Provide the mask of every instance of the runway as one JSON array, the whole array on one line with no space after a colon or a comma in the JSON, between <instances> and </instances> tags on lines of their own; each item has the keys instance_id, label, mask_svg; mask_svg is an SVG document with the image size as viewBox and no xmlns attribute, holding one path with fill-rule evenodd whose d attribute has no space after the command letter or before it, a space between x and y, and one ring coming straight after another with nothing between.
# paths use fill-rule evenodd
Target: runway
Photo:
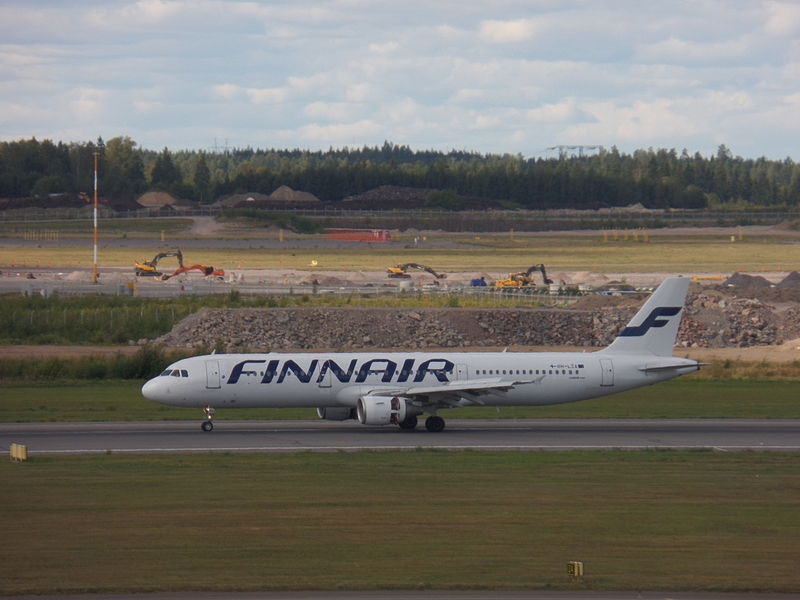
<instances>
[{"instance_id":1,"label":"runway","mask_svg":"<svg viewBox=\"0 0 800 600\"><path fill-rule=\"evenodd\" d=\"M591 419L491 420L449 419L444 433L428 433L423 426L412 432L402 431L394 427L366 427L354 422L302 421L216 421L214 432L202 432L198 421L109 422L83 423L0 423L0 448L7 450L10 443L26 444L30 455L125 453L356 451L365 450L411 450L419 448L454 450L514 451L600 449L642 450L649 449L710 449L722 451L758 450L763 451L800 451L800 420L740 420L736 419L628 420Z\"/></svg>"},{"instance_id":2,"label":"runway","mask_svg":"<svg viewBox=\"0 0 800 600\"><path fill-rule=\"evenodd\" d=\"M291 592L175 592L132 594L93 594L26 596L11 596L7 600L799 600L800 595L796 594L689 592L595 591L550 591L536 590L514 591L483 591L479 590L455 591L375 591L313 591Z\"/></svg>"}]
</instances>

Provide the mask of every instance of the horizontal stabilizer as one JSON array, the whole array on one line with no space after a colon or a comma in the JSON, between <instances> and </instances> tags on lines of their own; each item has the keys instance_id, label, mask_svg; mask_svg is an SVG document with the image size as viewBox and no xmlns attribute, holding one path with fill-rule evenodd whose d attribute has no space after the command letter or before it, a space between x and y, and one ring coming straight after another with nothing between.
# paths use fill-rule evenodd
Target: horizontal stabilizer
<instances>
[{"instance_id":1,"label":"horizontal stabilizer","mask_svg":"<svg viewBox=\"0 0 800 600\"><path fill-rule=\"evenodd\" d=\"M702 363L689 359L685 359L680 362L646 365L637 370L644 372L659 372L682 369L685 368L694 368L698 369L702 366L707 366L711 363Z\"/></svg>"}]
</instances>

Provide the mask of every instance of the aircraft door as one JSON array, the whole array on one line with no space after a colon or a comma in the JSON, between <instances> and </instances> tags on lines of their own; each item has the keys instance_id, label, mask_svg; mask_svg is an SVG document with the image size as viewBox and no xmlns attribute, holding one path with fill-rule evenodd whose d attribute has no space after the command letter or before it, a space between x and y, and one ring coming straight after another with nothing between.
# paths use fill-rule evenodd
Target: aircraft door
<instances>
[{"instance_id":1,"label":"aircraft door","mask_svg":"<svg viewBox=\"0 0 800 600\"><path fill-rule=\"evenodd\" d=\"M611 359L600 359L601 373L601 386L614 386L614 374L613 363Z\"/></svg>"},{"instance_id":2,"label":"aircraft door","mask_svg":"<svg viewBox=\"0 0 800 600\"><path fill-rule=\"evenodd\" d=\"M205 362L206 368L207 382L206 387L209 389L220 389L220 372L219 361L214 360L210 360Z\"/></svg>"},{"instance_id":3,"label":"aircraft door","mask_svg":"<svg viewBox=\"0 0 800 600\"><path fill-rule=\"evenodd\" d=\"M457 364L456 369L456 376L457 380L467 380L469 377L467 364Z\"/></svg>"}]
</instances>

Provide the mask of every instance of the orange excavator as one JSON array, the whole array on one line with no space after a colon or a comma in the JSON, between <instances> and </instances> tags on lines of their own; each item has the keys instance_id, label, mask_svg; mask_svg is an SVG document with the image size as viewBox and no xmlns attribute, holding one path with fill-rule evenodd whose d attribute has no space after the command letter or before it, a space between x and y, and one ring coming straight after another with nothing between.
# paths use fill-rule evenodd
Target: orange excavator
<instances>
[{"instance_id":1,"label":"orange excavator","mask_svg":"<svg viewBox=\"0 0 800 600\"><path fill-rule=\"evenodd\" d=\"M166 280L172 277L179 275L188 271L200 271L205 276L209 276L223 278L225 274L224 270L220 269L216 269L212 266L208 266L196 264L189 266L182 266L170 274L162 274L160 278L162 280Z\"/></svg>"},{"instance_id":2,"label":"orange excavator","mask_svg":"<svg viewBox=\"0 0 800 600\"><path fill-rule=\"evenodd\" d=\"M190 271L199 271L205 276L224 277L224 270L208 266L196 264L189 266L184 266L182 253L180 249L176 249L172 251L159 253L150 261L144 261L140 263L135 263L135 272L136 276L145 276L154 277L162 280L166 280L185 272ZM164 273L157 268L159 261L169 257L176 257L179 267L173 272L169 274Z\"/></svg>"}]
</instances>

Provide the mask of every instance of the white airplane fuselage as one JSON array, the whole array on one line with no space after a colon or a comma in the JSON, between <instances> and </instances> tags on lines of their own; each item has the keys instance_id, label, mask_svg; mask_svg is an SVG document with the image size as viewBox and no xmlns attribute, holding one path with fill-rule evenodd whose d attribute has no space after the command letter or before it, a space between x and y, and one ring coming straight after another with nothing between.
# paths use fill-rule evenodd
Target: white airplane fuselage
<instances>
[{"instance_id":1,"label":"white airplane fuselage","mask_svg":"<svg viewBox=\"0 0 800 600\"><path fill-rule=\"evenodd\" d=\"M397 424L402 428L415 428L417 415L430 413L426 426L432 431L442 431L445 422L435 413L442 409L469 406L506 406L545 405L574 402L646 386L695 371L701 366L696 361L672 355L689 282L684 278L669 278L658 288L609 347L595 352L555 352L533 353L493 352L404 352L213 354L181 359L144 385L142 392L148 399L169 405L204 408L208 419L202 428L212 430L211 417L216 408L273 408L316 407L321 418L336 420L358 418L361 423L371 425Z\"/></svg>"},{"instance_id":2,"label":"white airplane fuselage","mask_svg":"<svg viewBox=\"0 0 800 600\"><path fill-rule=\"evenodd\" d=\"M495 406L543 405L573 402L606 395L660 382L696 370L697 362L685 359L656 357L643 361L641 356L612 355L599 351L582 353L457 353L445 352L431 353L227 354L198 356L177 361L166 372L185 371L189 377L163 375L150 381L142 390L146 397L165 404L189 407L267 407L272 408L341 406L355 408L358 398L371 393L396 390L400 396L407 387L437 387L445 391L452 382L481 380L514 386L501 394L488 393L477 398L465 397L457 404ZM685 366L664 370L641 370L663 364L676 365L685 360Z\"/></svg>"}]
</instances>

